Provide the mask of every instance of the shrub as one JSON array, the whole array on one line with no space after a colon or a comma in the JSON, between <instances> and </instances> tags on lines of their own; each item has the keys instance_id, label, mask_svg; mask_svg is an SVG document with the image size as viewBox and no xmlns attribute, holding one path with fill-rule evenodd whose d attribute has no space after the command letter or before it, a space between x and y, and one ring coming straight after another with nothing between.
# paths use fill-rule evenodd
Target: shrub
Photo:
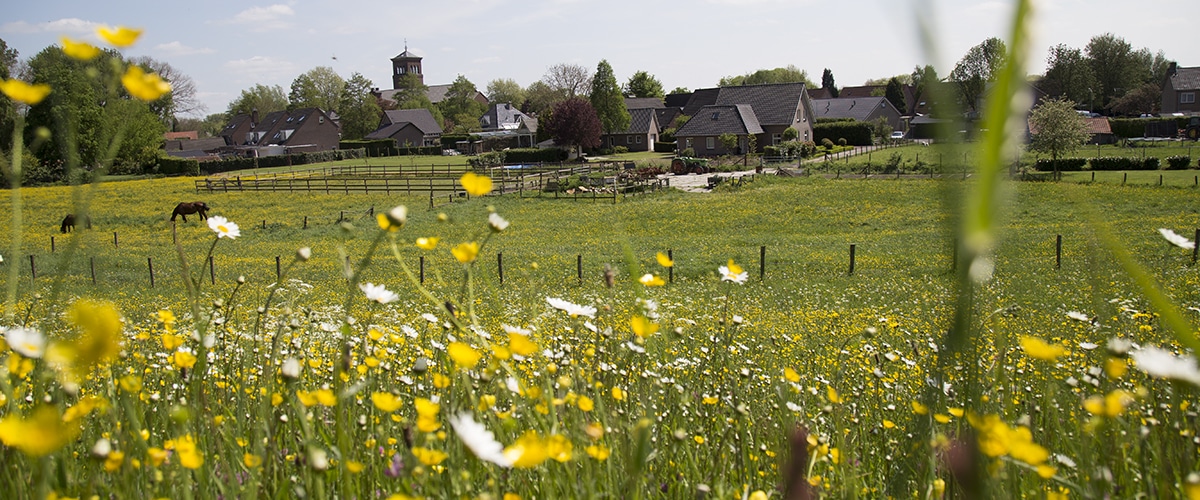
<instances>
[{"instance_id":1,"label":"shrub","mask_svg":"<svg viewBox=\"0 0 1200 500\"><path fill-rule=\"evenodd\" d=\"M827 150L832 150L834 146L834 145L833 141L829 138L826 137L821 140L821 143L823 147Z\"/></svg>"},{"instance_id":2,"label":"shrub","mask_svg":"<svg viewBox=\"0 0 1200 500\"><path fill-rule=\"evenodd\" d=\"M484 153L468 159L468 163L475 168L483 168L503 165L505 163L506 155L506 151L496 151L492 152Z\"/></svg>"},{"instance_id":3,"label":"shrub","mask_svg":"<svg viewBox=\"0 0 1200 500\"><path fill-rule=\"evenodd\" d=\"M785 141L795 141L799 136L799 132L793 127L789 127L782 133L782 139Z\"/></svg>"},{"instance_id":4,"label":"shrub","mask_svg":"<svg viewBox=\"0 0 1200 500\"><path fill-rule=\"evenodd\" d=\"M1102 158L1092 158L1089 162L1091 170L1102 171L1141 170L1156 170L1159 166L1159 159L1156 157L1149 157L1144 159L1125 157L1104 157Z\"/></svg>"},{"instance_id":5,"label":"shrub","mask_svg":"<svg viewBox=\"0 0 1200 500\"><path fill-rule=\"evenodd\" d=\"M1190 163L1190 157L1183 155L1174 155L1166 158L1166 170L1183 170L1188 168Z\"/></svg>"},{"instance_id":6,"label":"shrub","mask_svg":"<svg viewBox=\"0 0 1200 500\"><path fill-rule=\"evenodd\" d=\"M628 147L624 146L615 146L614 148L613 146L612 154L621 154L628 153L629 151Z\"/></svg>"},{"instance_id":7,"label":"shrub","mask_svg":"<svg viewBox=\"0 0 1200 500\"><path fill-rule=\"evenodd\" d=\"M1082 158L1061 158L1057 160L1057 170L1061 172L1074 171L1082 171L1089 160ZM1038 171L1047 172L1055 171L1055 161L1051 159L1039 159L1034 164L1034 169Z\"/></svg>"},{"instance_id":8,"label":"shrub","mask_svg":"<svg viewBox=\"0 0 1200 500\"><path fill-rule=\"evenodd\" d=\"M837 144L840 146L847 146L847 140L844 138L840 138L837 140Z\"/></svg>"},{"instance_id":9,"label":"shrub","mask_svg":"<svg viewBox=\"0 0 1200 500\"><path fill-rule=\"evenodd\" d=\"M440 142L443 149L456 149L458 141L468 141L471 139L470 135L464 134L449 134L440 136Z\"/></svg>"},{"instance_id":10,"label":"shrub","mask_svg":"<svg viewBox=\"0 0 1200 500\"><path fill-rule=\"evenodd\" d=\"M816 154L817 148L815 142L811 141L805 141L801 143L800 151L800 155L806 158L812 156Z\"/></svg>"},{"instance_id":11,"label":"shrub","mask_svg":"<svg viewBox=\"0 0 1200 500\"><path fill-rule=\"evenodd\" d=\"M665 153L670 153L675 151L677 146L675 142L655 142L653 146L654 152Z\"/></svg>"},{"instance_id":12,"label":"shrub","mask_svg":"<svg viewBox=\"0 0 1200 500\"><path fill-rule=\"evenodd\" d=\"M393 137L388 139L366 140L344 140L339 142L338 149L357 149L361 148L365 150L367 156L371 157L390 156L394 154L394 150L397 149L397 141Z\"/></svg>"},{"instance_id":13,"label":"shrub","mask_svg":"<svg viewBox=\"0 0 1200 500\"><path fill-rule=\"evenodd\" d=\"M695 152L694 148L686 148L679 152L678 156L685 157L693 157L695 156Z\"/></svg>"},{"instance_id":14,"label":"shrub","mask_svg":"<svg viewBox=\"0 0 1200 500\"><path fill-rule=\"evenodd\" d=\"M871 145L873 132L871 124L865 122L853 121L835 121L814 124L813 131L814 140L821 142L826 138L833 140L844 138L849 145L862 146Z\"/></svg>"},{"instance_id":15,"label":"shrub","mask_svg":"<svg viewBox=\"0 0 1200 500\"><path fill-rule=\"evenodd\" d=\"M554 148L541 149L537 148L520 148L518 149L510 149L504 152L504 161L508 163L549 163L565 161L568 156L568 152L562 149Z\"/></svg>"},{"instance_id":16,"label":"shrub","mask_svg":"<svg viewBox=\"0 0 1200 500\"><path fill-rule=\"evenodd\" d=\"M884 173L892 173L898 171L902 162L902 155L897 152L893 152L885 163L884 168Z\"/></svg>"},{"instance_id":17,"label":"shrub","mask_svg":"<svg viewBox=\"0 0 1200 500\"><path fill-rule=\"evenodd\" d=\"M186 175L193 176L200 175L200 162L194 159L184 158L178 158L167 156L158 158L156 166L157 173L165 175Z\"/></svg>"}]
</instances>

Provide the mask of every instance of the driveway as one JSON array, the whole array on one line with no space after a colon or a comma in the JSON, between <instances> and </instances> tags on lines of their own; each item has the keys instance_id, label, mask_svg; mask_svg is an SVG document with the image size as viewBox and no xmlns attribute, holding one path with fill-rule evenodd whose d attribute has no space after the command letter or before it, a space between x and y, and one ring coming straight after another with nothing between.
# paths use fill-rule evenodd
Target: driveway
<instances>
[{"instance_id":1,"label":"driveway","mask_svg":"<svg viewBox=\"0 0 1200 500\"><path fill-rule=\"evenodd\" d=\"M695 192L702 193L712 191L709 188L708 179L713 176L719 176L729 178L733 178L745 176L755 175L755 170L751 170L731 172L723 172L703 174L687 174L683 175L665 174L658 175L658 179L664 179L668 182L668 186L688 192Z\"/></svg>"}]
</instances>

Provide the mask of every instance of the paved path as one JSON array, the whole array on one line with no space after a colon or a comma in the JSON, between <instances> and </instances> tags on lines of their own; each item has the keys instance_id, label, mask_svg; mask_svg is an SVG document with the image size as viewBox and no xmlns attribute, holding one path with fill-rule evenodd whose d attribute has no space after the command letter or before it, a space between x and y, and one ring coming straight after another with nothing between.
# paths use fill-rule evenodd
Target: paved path
<instances>
[{"instance_id":1,"label":"paved path","mask_svg":"<svg viewBox=\"0 0 1200 500\"><path fill-rule=\"evenodd\" d=\"M755 169L733 172L723 172L704 174L687 174L683 175L665 174L658 175L658 179L667 179L670 187L689 192L710 192L708 185L708 178L714 176L720 176L728 178L755 175ZM775 169L768 169L763 173L773 173Z\"/></svg>"}]
</instances>

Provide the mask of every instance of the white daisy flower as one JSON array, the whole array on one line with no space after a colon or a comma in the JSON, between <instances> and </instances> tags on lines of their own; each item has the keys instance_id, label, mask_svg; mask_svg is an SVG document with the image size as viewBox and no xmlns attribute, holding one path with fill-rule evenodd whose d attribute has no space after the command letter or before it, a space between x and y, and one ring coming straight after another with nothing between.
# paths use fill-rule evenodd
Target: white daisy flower
<instances>
[{"instance_id":1,"label":"white daisy flower","mask_svg":"<svg viewBox=\"0 0 1200 500\"><path fill-rule=\"evenodd\" d=\"M1195 249L1195 242L1190 241L1189 239L1172 231L1172 230L1164 228L1160 228L1159 231L1162 236L1170 243L1181 248L1188 249Z\"/></svg>"},{"instance_id":2,"label":"white daisy flower","mask_svg":"<svg viewBox=\"0 0 1200 500\"><path fill-rule=\"evenodd\" d=\"M398 300L399 298L397 294L386 289L384 285L377 285L370 283L363 283L358 286L364 293L369 300L377 302L381 304L386 304Z\"/></svg>"},{"instance_id":3,"label":"white daisy flower","mask_svg":"<svg viewBox=\"0 0 1200 500\"><path fill-rule=\"evenodd\" d=\"M1085 314L1077 311L1070 311L1066 313L1068 318L1081 322L1090 323L1091 319Z\"/></svg>"},{"instance_id":4,"label":"white daisy flower","mask_svg":"<svg viewBox=\"0 0 1200 500\"><path fill-rule=\"evenodd\" d=\"M5 340L10 348L16 352L27 358L40 358L45 354L47 342L45 336L41 332L31 329L17 327L6 330L5 335Z\"/></svg>"},{"instance_id":5,"label":"white daisy flower","mask_svg":"<svg viewBox=\"0 0 1200 500\"><path fill-rule=\"evenodd\" d=\"M748 279L748 273L742 270L741 266L736 266L731 259L728 266L720 266L718 270L721 276L722 281L728 281L743 285Z\"/></svg>"},{"instance_id":6,"label":"white daisy flower","mask_svg":"<svg viewBox=\"0 0 1200 500\"><path fill-rule=\"evenodd\" d=\"M568 313L571 317L580 316L585 316L591 318L595 318L596 308L591 306L581 306L558 298L548 297L545 299L550 306Z\"/></svg>"},{"instance_id":7,"label":"white daisy flower","mask_svg":"<svg viewBox=\"0 0 1200 500\"><path fill-rule=\"evenodd\" d=\"M295 379L299 378L302 369L302 365L297 359L289 357L282 365L281 372L284 377L291 379Z\"/></svg>"},{"instance_id":8,"label":"white daisy flower","mask_svg":"<svg viewBox=\"0 0 1200 500\"><path fill-rule=\"evenodd\" d=\"M496 232L500 232L504 230L509 226L509 222L501 217L498 213L492 212L488 217L488 222L492 229Z\"/></svg>"},{"instance_id":9,"label":"white daisy flower","mask_svg":"<svg viewBox=\"0 0 1200 500\"><path fill-rule=\"evenodd\" d=\"M1130 354L1137 367L1152 377L1185 381L1200 386L1200 370L1197 366L1197 359L1191 356L1178 356L1170 351L1153 346L1147 346Z\"/></svg>"},{"instance_id":10,"label":"white daisy flower","mask_svg":"<svg viewBox=\"0 0 1200 500\"><path fill-rule=\"evenodd\" d=\"M503 445L498 442L491 431L481 424L474 421L471 415L467 413L461 413L450 418L449 422L452 428L468 449L480 459L504 467L512 466L512 461L504 455Z\"/></svg>"},{"instance_id":11,"label":"white daisy flower","mask_svg":"<svg viewBox=\"0 0 1200 500\"><path fill-rule=\"evenodd\" d=\"M218 234L218 238L224 238L235 239L240 236L239 226L223 217L219 216L214 216L207 219L208 227Z\"/></svg>"}]
</instances>

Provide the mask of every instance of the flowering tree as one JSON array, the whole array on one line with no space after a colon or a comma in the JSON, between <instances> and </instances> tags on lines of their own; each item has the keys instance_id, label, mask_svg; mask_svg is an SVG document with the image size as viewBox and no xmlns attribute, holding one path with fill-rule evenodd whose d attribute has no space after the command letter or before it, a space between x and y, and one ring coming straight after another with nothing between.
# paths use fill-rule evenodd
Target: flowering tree
<instances>
[{"instance_id":1,"label":"flowering tree","mask_svg":"<svg viewBox=\"0 0 1200 500\"><path fill-rule=\"evenodd\" d=\"M593 148L600 145L601 123L595 111L590 102L582 97L574 97L561 102L554 107L550 118L546 126L552 138L559 144L574 146L578 148L577 152L581 152L583 148Z\"/></svg>"}]
</instances>

